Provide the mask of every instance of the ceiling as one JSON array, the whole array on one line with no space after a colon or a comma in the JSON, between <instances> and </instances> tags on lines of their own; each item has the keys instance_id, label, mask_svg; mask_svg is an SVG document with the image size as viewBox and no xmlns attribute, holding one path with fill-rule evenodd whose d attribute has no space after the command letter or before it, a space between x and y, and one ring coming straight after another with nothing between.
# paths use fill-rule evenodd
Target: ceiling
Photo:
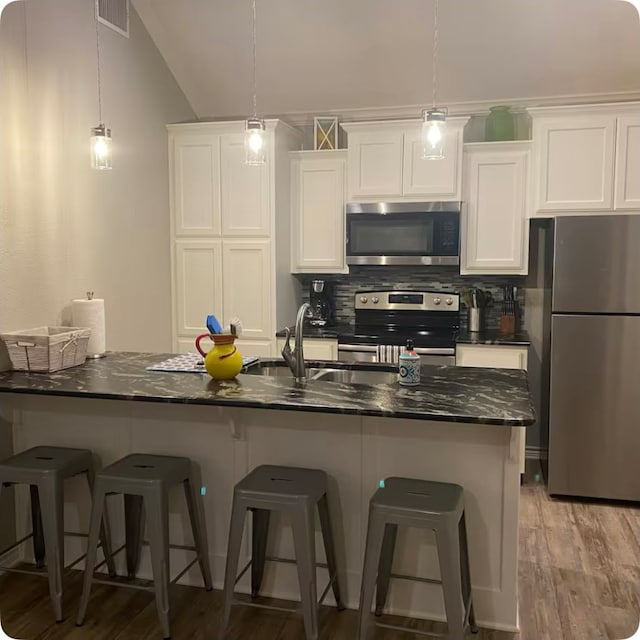
<instances>
[{"instance_id":1,"label":"ceiling","mask_svg":"<svg viewBox=\"0 0 640 640\"><path fill-rule=\"evenodd\" d=\"M442 0L439 6L438 103L450 105L509 102L525 104L584 100L637 98L640 94L640 23L635 6L621 0ZM257 99L259 115L341 113L430 104L432 91L433 0L257 0ZM135 7L198 117L244 117L252 111L252 55L251 0L132 0Z\"/></svg>"}]
</instances>

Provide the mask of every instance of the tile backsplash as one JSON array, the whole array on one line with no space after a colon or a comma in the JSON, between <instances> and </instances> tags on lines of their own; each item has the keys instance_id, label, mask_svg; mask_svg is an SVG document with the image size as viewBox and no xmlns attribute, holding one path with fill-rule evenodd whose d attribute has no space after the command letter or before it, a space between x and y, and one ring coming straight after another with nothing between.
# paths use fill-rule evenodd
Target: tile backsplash
<instances>
[{"instance_id":1,"label":"tile backsplash","mask_svg":"<svg viewBox=\"0 0 640 640\"><path fill-rule=\"evenodd\" d=\"M354 294L360 290L369 290L378 288L435 290L440 291L461 292L465 289L475 287L491 292L494 302L487 310L486 319L487 329L493 329L498 327L502 306L503 286L518 286L518 299L520 311L520 327L524 316L524 289L526 277L522 276L461 276L457 267L399 267L351 266L349 274L339 275L335 274L325 275L300 274L296 276L303 285L303 301L309 301L309 282L314 279L323 279L332 282L336 308L336 321L342 323L352 323L354 319ZM467 327L467 313L462 307L461 314L461 327Z\"/></svg>"}]
</instances>

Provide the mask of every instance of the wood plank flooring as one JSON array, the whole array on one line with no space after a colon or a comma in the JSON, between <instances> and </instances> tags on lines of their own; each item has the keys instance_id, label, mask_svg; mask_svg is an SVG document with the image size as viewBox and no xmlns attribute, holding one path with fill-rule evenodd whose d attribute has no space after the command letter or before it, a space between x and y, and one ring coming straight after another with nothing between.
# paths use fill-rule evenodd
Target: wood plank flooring
<instances>
[{"instance_id":1,"label":"wood plank flooring","mask_svg":"<svg viewBox=\"0 0 640 640\"><path fill-rule=\"evenodd\" d=\"M586 640L627 638L637 630L640 611L640 508L626 505L549 498L537 473L536 481L522 485L520 529L520 635L481 629L476 640ZM157 620L153 596L147 593L108 586L94 585L85 626L75 627L74 617L81 589L81 573L76 573L65 583L65 621L59 625L53 622L46 579L16 574L0 576L0 617L3 629L10 637L35 640L160 640L162 636ZM206 593L203 589L177 586L172 589L172 636L174 640L216 640L221 606L220 592ZM304 634L301 616L234 606L227 640L303 640ZM320 640L351 640L355 639L357 620L355 611L339 612L323 606L320 617ZM369 640L405 640L419 636L376 628ZM422 621L393 618L413 628L442 631L443 625Z\"/></svg>"}]
</instances>

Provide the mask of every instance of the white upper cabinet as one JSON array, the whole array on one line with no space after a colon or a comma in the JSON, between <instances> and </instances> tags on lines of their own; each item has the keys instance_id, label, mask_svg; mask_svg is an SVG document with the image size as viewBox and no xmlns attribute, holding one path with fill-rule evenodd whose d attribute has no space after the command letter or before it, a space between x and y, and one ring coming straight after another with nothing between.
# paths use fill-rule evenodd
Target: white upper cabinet
<instances>
[{"instance_id":1,"label":"white upper cabinet","mask_svg":"<svg viewBox=\"0 0 640 640\"><path fill-rule=\"evenodd\" d=\"M220 139L218 135L184 135L172 138L170 146L170 161L172 169L171 194L172 216L174 223L174 232L176 236L219 235L221 229L220 206Z\"/></svg>"},{"instance_id":2,"label":"white upper cabinet","mask_svg":"<svg viewBox=\"0 0 640 640\"><path fill-rule=\"evenodd\" d=\"M300 151L290 152L291 166L292 272L333 273L345 273L345 228L346 162L346 151L339 150L329 151Z\"/></svg>"},{"instance_id":3,"label":"white upper cabinet","mask_svg":"<svg viewBox=\"0 0 640 640\"><path fill-rule=\"evenodd\" d=\"M617 131L615 173L614 196L614 208L619 209L640 209L640 114L618 117Z\"/></svg>"},{"instance_id":4,"label":"white upper cabinet","mask_svg":"<svg viewBox=\"0 0 640 640\"><path fill-rule=\"evenodd\" d=\"M591 211L602 211L640 209L640 104L636 103L610 104L539 108L529 109L533 119L533 173L534 203L532 215L544 215L580 213Z\"/></svg>"},{"instance_id":5,"label":"white upper cabinet","mask_svg":"<svg viewBox=\"0 0 640 640\"><path fill-rule=\"evenodd\" d=\"M465 145L463 208L461 214L461 274L526 274L528 269L528 255L529 221L527 217L528 185L530 154L530 142L496 142Z\"/></svg>"},{"instance_id":6,"label":"white upper cabinet","mask_svg":"<svg viewBox=\"0 0 640 640\"><path fill-rule=\"evenodd\" d=\"M461 194L462 132L468 118L448 118L447 123L445 149L445 158L441 160L421 160L421 123L414 121L371 122L363 123L346 123L341 126L348 134L348 200L365 202L383 199L399 201L444 200L460 200Z\"/></svg>"},{"instance_id":7,"label":"white upper cabinet","mask_svg":"<svg viewBox=\"0 0 640 640\"><path fill-rule=\"evenodd\" d=\"M222 232L226 236L241 236L268 237L270 233L270 210L268 165L249 165L245 163L244 133L222 135L220 152L221 158L221 183Z\"/></svg>"}]
</instances>

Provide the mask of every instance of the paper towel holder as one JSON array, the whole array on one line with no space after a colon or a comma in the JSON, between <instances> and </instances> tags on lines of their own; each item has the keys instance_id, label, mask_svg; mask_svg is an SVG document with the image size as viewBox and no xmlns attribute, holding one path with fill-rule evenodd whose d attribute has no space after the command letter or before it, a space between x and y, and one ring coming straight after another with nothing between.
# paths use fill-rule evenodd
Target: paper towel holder
<instances>
[{"instance_id":1,"label":"paper towel holder","mask_svg":"<svg viewBox=\"0 0 640 640\"><path fill-rule=\"evenodd\" d=\"M106 353L87 353L86 358L87 359L97 359L106 357ZM87 291L86 293L88 301L89 300L93 300L94 295L94 291Z\"/></svg>"}]
</instances>

